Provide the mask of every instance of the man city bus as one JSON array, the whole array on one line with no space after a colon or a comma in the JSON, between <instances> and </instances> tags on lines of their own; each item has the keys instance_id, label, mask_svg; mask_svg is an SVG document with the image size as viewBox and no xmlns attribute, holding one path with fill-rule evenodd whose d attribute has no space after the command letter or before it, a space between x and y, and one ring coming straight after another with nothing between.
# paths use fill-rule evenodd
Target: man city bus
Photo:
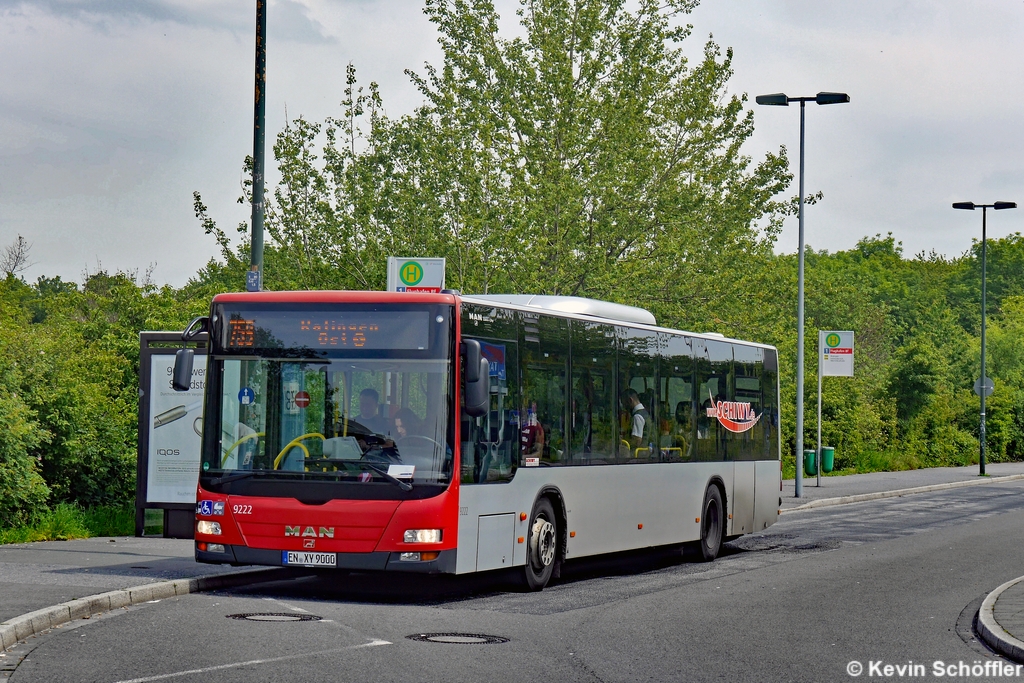
<instances>
[{"instance_id":1,"label":"man city bus","mask_svg":"<svg viewBox=\"0 0 1024 683\"><path fill-rule=\"evenodd\" d=\"M543 589L565 560L633 549L690 544L705 561L714 560L724 541L774 524L781 505L778 356L771 346L661 328L647 310L577 297L321 291L236 293L215 296L208 316L194 320L182 338L209 331L209 349L195 533L195 556L199 562L456 574L512 568L529 589ZM182 348L176 362L174 382L187 384L193 351Z\"/></svg>"}]
</instances>

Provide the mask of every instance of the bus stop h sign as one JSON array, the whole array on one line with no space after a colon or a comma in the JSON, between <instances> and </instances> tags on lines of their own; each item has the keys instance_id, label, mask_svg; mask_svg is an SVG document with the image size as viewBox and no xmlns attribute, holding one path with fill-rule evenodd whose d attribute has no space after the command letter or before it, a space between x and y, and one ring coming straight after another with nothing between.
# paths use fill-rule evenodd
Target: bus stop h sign
<instances>
[{"instance_id":1,"label":"bus stop h sign","mask_svg":"<svg viewBox=\"0 0 1024 683\"><path fill-rule=\"evenodd\" d=\"M819 364L822 376L835 376L854 377L854 331L845 331L819 330Z\"/></svg>"},{"instance_id":2,"label":"bus stop h sign","mask_svg":"<svg viewBox=\"0 0 1024 683\"><path fill-rule=\"evenodd\" d=\"M387 291L404 292L428 292L439 293L445 286L445 258L388 257L387 270Z\"/></svg>"}]
</instances>

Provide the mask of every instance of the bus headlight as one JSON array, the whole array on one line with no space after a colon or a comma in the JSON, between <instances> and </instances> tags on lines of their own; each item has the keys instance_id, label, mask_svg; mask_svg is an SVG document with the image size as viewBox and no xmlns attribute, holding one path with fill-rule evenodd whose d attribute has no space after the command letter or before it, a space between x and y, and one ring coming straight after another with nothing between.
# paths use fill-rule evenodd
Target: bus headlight
<instances>
[{"instance_id":1,"label":"bus headlight","mask_svg":"<svg viewBox=\"0 0 1024 683\"><path fill-rule=\"evenodd\" d=\"M203 520L196 523L196 534L215 535L221 535L222 532L220 523L215 521L209 521Z\"/></svg>"},{"instance_id":2,"label":"bus headlight","mask_svg":"<svg viewBox=\"0 0 1024 683\"><path fill-rule=\"evenodd\" d=\"M404 531L404 543L440 543L442 540L442 529L414 529Z\"/></svg>"}]
</instances>

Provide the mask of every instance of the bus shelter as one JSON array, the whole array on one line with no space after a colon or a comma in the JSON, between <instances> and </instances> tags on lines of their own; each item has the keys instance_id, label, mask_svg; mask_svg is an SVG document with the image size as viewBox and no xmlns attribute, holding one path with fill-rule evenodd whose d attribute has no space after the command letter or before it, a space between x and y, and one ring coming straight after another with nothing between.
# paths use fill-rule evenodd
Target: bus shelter
<instances>
[{"instance_id":1,"label":"bus shelter","mask_svg":"<svg viewBox=\"0 0 1024 683\"><path fill-rule=\"evenodd\" d=\"M147 509L162 513L163 537L193 539L197 487L201 448L203 401L205 387L207 336L204 332L189 342L182 342L180 331L142 331L140 335L140 355L137 472L135 505L136 517L136 536L144 535ZM176 350L185 347L196 349L191 388L186 392L173 391L171 380Z\"/></svg>"}]
</instances>

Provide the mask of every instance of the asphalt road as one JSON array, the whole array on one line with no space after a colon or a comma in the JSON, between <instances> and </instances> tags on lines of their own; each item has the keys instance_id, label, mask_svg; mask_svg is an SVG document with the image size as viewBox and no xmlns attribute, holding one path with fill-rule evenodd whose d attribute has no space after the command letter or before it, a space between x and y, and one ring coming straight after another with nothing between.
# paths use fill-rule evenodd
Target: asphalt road
<instances>
[{"instance_id":1,"label":"asphalt road","mask_svg":"<svg viewBox=\"0 0 1024 683\"><path fill-rule=\"evenodd\" d=\"M516 592L493 577L417 581L381 575L323 574L211 594L197 594L127 609L57 629L8 654L4 664L11 681L123 682L164 681L475 681L844 681L850 661L859 661L869 679L871 661L894 665L923 664L930 679L934 661L975 663L998 659L971 638L970 621L986 592L1024 572L1024 482L1016 481L788 514L767 531L732 543L714 564L699 564L664 551L569 565L561 581L534 595ZM497 644L446 644L411 640L407 636L433 632L495 635L508 640ZM254 613L274 613L321 620L261 622L228 617Z\"/></svg>"}]
</instances>

